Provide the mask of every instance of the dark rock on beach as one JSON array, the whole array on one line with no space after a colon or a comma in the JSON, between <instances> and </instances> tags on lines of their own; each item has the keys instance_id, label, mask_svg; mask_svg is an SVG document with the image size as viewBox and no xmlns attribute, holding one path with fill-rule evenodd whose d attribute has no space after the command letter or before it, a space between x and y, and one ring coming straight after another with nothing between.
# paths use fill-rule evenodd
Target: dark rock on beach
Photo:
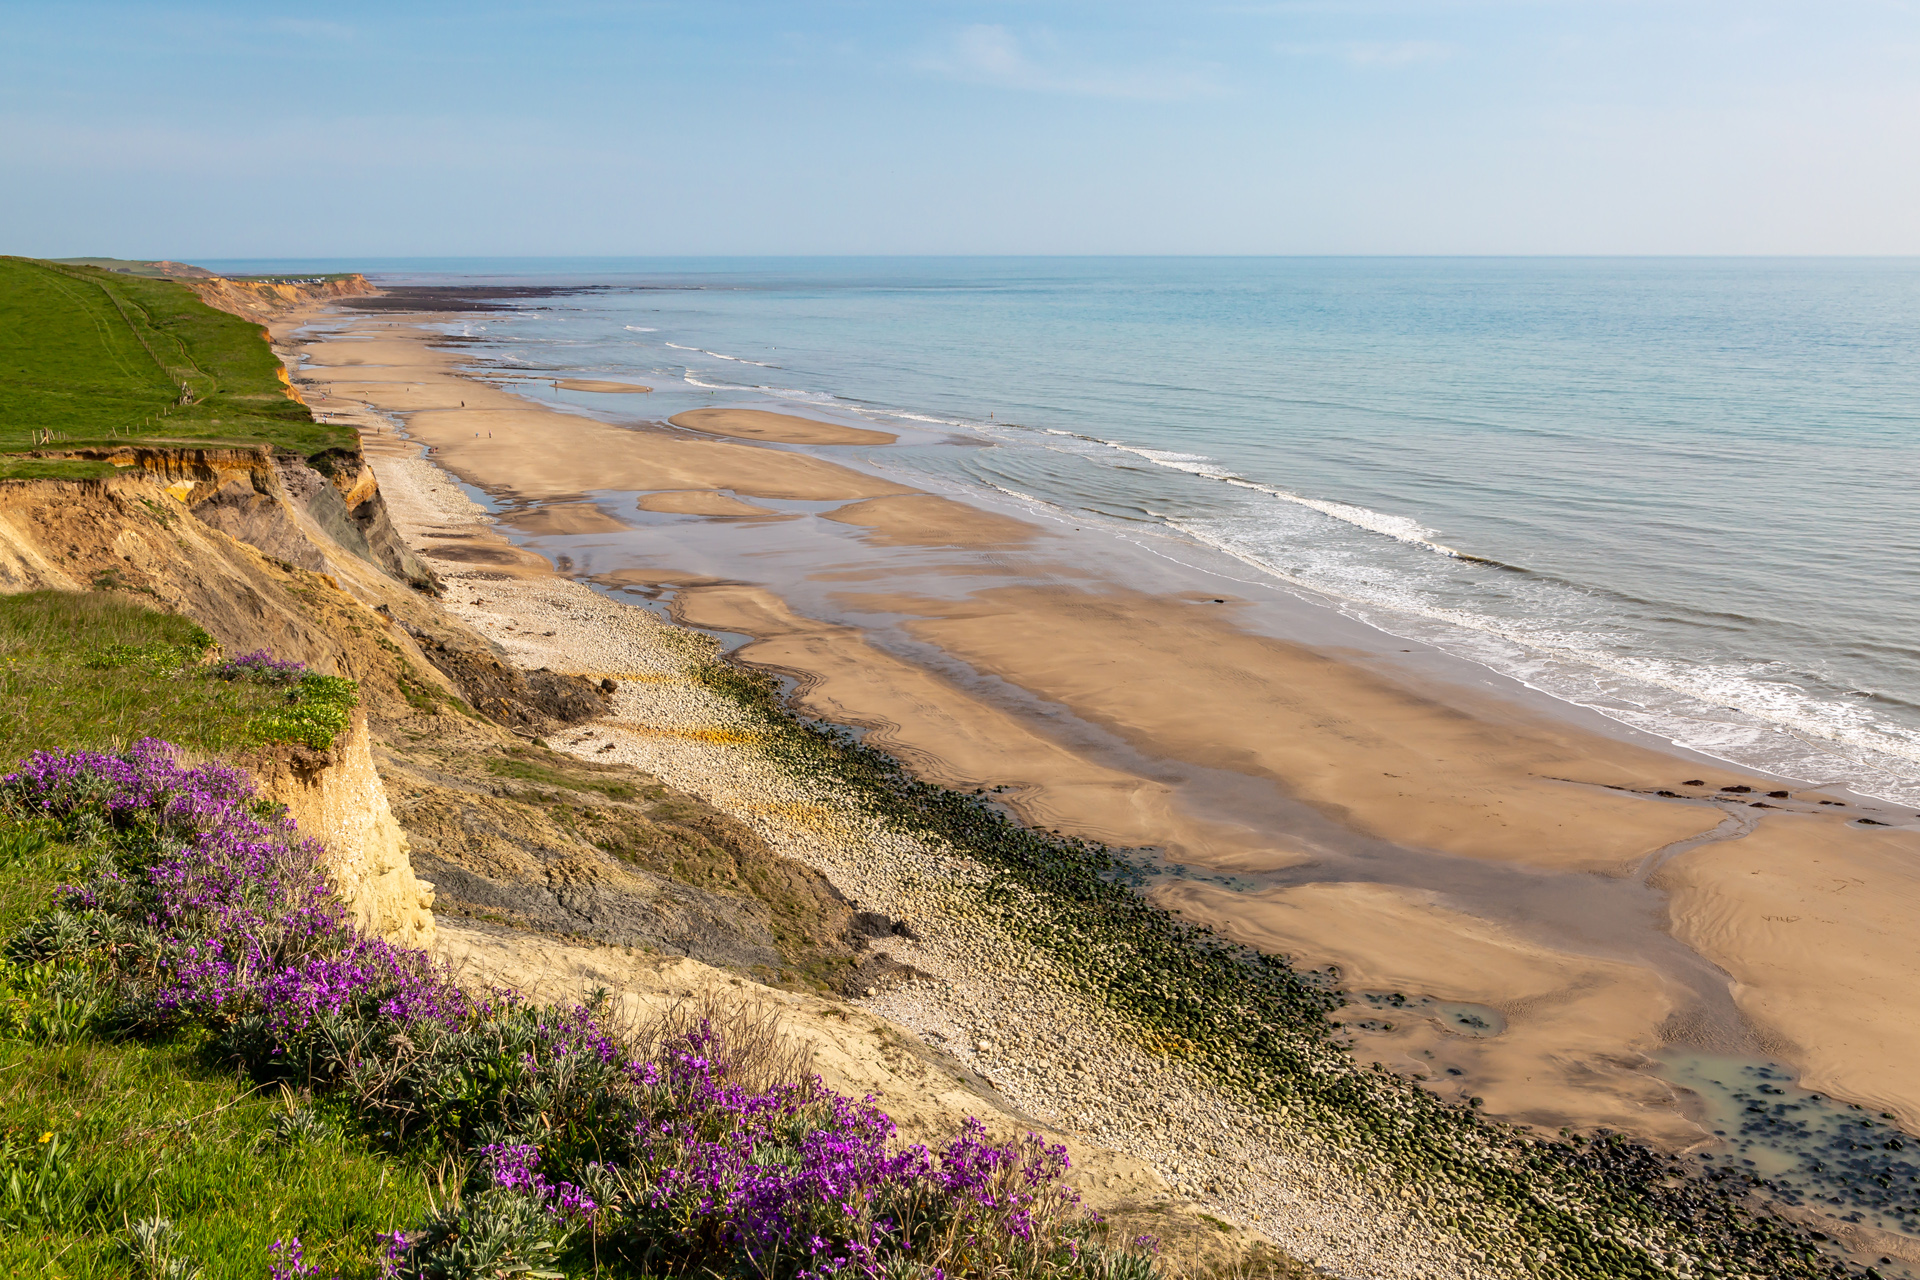
<instances>
[{"instance_id":1,"label":"dark rock on beach","mask_svg":"<svg viewBox=\"0 0 1920 1280\"><path fill-rule=\"evenodd\" d=\"M427 659L453 682L470 706L504 727L540 734L561 726L583 723L607 714L612 681L599 681L545 670L523 671L484 651L461 645L457 640L429 634L418 628L409 628Z\"/></svg>"},{"instance_id":2,"label":"dark rock on beach","mask_svg":"<svg viewBox=\"0 0 1920 1280\"><path fill-rule=\"evenodd\" d=\"M851 918L848 928L848 938L855 947L863 947L873 940L890 937L898 937L908 940L915 940L918 936L906 921L895 919L881 912L864 910L855 913Z\"/></svg>"},{"instance_id":3,"label":"dark rock on beach","mask_svg":"<svg viewBox=\"0 0 1920 1280\"><path fill-rule=\"evenodd\" d=\"M532 286L435 286L387 286L378 295L355 297L344 301L345 307L362 312L497 312L523 309L509 304L533 302L609 291L610 285Z\"/></svg>"}]
</instances>

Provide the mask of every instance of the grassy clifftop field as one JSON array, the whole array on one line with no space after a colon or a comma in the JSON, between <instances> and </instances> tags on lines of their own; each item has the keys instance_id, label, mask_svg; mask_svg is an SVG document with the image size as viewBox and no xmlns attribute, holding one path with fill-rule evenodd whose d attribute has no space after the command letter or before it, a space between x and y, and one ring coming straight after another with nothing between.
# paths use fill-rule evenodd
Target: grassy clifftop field
<instances>
[{"instance_id":1,"label":"grassy clifftop field","mask_svg":"<svg viewBox=\"0 0 1920 1280\"><path fill-rule=\"evenodd\" d=\"M291 397L280 366L256 324L207 306L182 282L14 257L0 257L0 477L74 476L112 471L106 464L20 456L31 452L140 443L270 447L307 456L357 446L352 430L315 422L306 407Z\"/></svg>"}]
</instances>

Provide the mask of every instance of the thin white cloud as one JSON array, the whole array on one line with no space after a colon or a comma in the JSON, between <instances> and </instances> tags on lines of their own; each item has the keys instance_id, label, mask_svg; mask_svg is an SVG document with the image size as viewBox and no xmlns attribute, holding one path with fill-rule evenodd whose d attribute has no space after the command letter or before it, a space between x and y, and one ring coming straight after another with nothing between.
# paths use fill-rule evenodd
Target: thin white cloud
<instances>
[{"instance_id":1,"label":"thin white cloud","mask_svg":"<svg viewBox=\"0 0 1920 1280\"><path fill-rule=\"evenodd\" d=\"M1391 42L1349 41L1281 44L1275 47L1281 54L1292 57L1334 59L1358 68L1394 69L1418 64L1446 61L1458 52L1455 46L1443 42L1411 40Z\"/></svg>"},{"instance_id":2,"label":"thin white cloud","mask_svg":"<svg viewBox=\"0 0 1920 1280\"><path fill-rule=\"evenodd\" d=\"M1187 71L1145 68L1121 71L1044 63L1029 55L1021 39L1003 25L977 23L955 32L940 51L915 63L918 69L965 83L1060 95L1163 101L1218 96L1222 89L1208 76Z\"/></svg>"}]
</instances>

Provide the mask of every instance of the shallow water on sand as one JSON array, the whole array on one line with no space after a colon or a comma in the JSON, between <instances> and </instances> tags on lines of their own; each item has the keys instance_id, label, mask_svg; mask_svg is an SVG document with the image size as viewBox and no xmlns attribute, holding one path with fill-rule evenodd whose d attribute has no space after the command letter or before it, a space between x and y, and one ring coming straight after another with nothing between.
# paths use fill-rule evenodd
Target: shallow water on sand
<instances>
[{"instance_id":1,"label":"shallow water on sand","mask_svg":"<svg viewBox=\"0 0 1920 1280\"><path fill-rule=\"evenodd\" d=\"M1833 1223L1832 1231L1854 1223L1920 1240L1920 1145L1886 1117L1796 1086L1791 1070L1771 1062L1674 1052L1662 1056L1662 1067L1671 1080L1693 1091L1711 1133L1725 1141L1697 1157L1711 1177L1737 1180L1762 1179L1773 1197Z\"/></svg>"},{"instance_id":2,"label":"shallow water on sand","mask_svg":"<svg viewBox=\"0 0 1920 1280\"><path fill-rule=\"evenodd\" d=\"M697 405L777 402L833 418L950 429L961 438L889 450L883 463L913 482L1002 495L1121 535L1147 526L1220 549L1271 581L1306 584L1371 624L1447 647L1562 697L1728 760L1920 805L1920 399L1920 262L1845 260L882 260L489 261L362 264L395 280L576 282L610 286L567 298L531 300L475 321L476 355L506 368L635 379L656 388L648 398L536 389L597 416L658 419Z\"/></svg>"}]
</instances>

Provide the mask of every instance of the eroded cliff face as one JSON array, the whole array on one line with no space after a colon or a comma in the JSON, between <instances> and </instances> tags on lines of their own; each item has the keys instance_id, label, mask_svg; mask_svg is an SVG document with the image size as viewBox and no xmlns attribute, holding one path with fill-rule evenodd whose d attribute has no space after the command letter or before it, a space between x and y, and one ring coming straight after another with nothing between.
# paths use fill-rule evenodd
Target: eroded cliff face
<instances>
[{"instance_id":1,"label":"eroded cliff face","mask_svg":"<svg viewBox=\"0 0 1920 1280\"><path fill-rule=\"evenodd\" d=\"M125 474L95 481L0 481L0 590L120 590L194 619L231 655L264 648L321 672L358 680L363 704L346 732L324 753L290 745L258 750L237 762L254 773L264 798L286 805L303 832L325 846L329 878L362 927L396 941L424 947L433 937L432 886L418 879L373 762L369 710L403 733L462 719L452 708L455 695L395 616L416 608L423 623L434 616L430 602L366 565L360 589L388 593L382 602L357 599L327 572L308 570L250 544L220 527L237 510L249 518L229 525L279 547L265 532L297 536L315 553L325 536L289 508L273 462L243 451L131 450ZM245 507L204 500L197 509L188 500L232 490L253 495ZM352 558L336 545L322 561Z\"/></svg>"},{"instance_id":2,"label":"eroded cliff face","mask_svg":"<svg viewBox=\"0 0 1920 1280\"><path fill-rule=\"evenodd\" d=\"M335 298L372 295L380 292L361 275L356 273L342 278L315 283L301 283L232 280L220 277L182 279L207 305L247 318L264 320L278 317L290 311Z\"/></svg>"},{"instance_id":3,"label":"eroded cliff face","mask_svg":"<svg viewBox=\"0 0 1920 1280\"><path fill-rule=\"evenodd\" d=\"M128 472L149 475L201 523L217 529L271 557L315 572L336 572L343 553L356 557L414 588L431 594L440 588L432 573L396 534L372 470L359 455L335 450L312 459L270 453L267 449L131 446L66 450L60 456L108 462Z\"/></svg>"},{"instance_id":4,"label":"eroded cliff face","mask_svg":"<svg viewBox=\"0 0 1920 1280\"><path fill-rule=\"evenodd\" d=\"M265 648L328 674L342 674L342 646L303 606L290 575L256 549L195 518L179 496L181 480L169 485L164 474L137 471L96 481L0 480L0 591L117 589L132 592L196 621L233 653Z\"/></svg>"},{"instance_id":5,"label":"eroded cliff face","mask_svg":"<svg viewBox=\"0 0 1920 1280\"><path fill-rule=\"evenodd\" d=\"M323 753L292 745L250 753L235 761L253 773L262 797L283 805L305 835L323 844L328 878L362 930L406 945L426 948L434 942L433 885L416 877L409 856L408 844L393 814L371 755L371 736L364 710L356 710L349 728Z\"/></svg>"}]
</instances>

